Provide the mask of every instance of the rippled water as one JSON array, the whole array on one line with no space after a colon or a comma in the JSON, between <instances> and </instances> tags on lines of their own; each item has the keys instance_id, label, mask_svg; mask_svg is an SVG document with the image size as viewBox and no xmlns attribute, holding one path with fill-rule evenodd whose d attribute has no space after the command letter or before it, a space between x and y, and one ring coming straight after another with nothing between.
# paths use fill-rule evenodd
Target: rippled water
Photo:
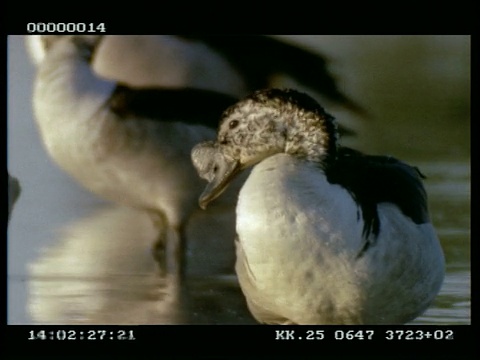
<instances>
[{"instance_id":1,"label":"rippled water","mask_svg":"<svg viewBox=\"0 0 480 360\"><path fill-rule=\"evenodd\" d=\"M138 211L105 203L79 187L52 163L43 150L32 117L30 104L33 70L26 55L21 37L9 37L8 132L8 169L20 180L22 191L11 218L8 235L8 323L13 324L83 324L87 323L116 324L198 323L219 324L255 323L248 311L232 269L233 239L217 239L215 219L206 228L200 214L189 231L199 237L189 250L189 278L186 287L180 289L174 281L159 276L150 251L156 234L147 217ZM370 114L367 119L361 120L360 145L366 151L393 155L419 167L427 177L426 184L432 218L446 256L447 274L439 295L432 305L414 324L470 324L470 210L469 73L469 40L464 38L359 37L327 38L292 37L288 39L327 52L345 90L365 105Z\"/></svg>"}]
</instances>

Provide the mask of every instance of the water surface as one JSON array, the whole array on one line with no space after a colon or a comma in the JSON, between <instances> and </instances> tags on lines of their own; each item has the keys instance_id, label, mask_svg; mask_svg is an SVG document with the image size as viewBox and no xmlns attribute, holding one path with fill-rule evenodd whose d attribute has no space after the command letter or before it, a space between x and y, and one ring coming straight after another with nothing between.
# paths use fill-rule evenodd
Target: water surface
<instances>
[{"instance_id":1,"label":"water surface","mask_svg":"<svg viewBox=\"0 0 480 360\"><path fill-rule=\"evenodd\" d=\"M189 276L186 288L179 288L175 282L160 276L151 255L151 245L157 236L147 216L138 211L106 203L84 190L59 169L45 153L35 126L31 109L31 95L34 70L27 57L22 37L10 36L8 40L8 170L21 181L22 192L13 212L8 231L8 324L174 324L179 323L234 324L255 323L247 309L233 271L233 239L216 239L216 221L221 222L221 213L206 226L200 214L188 232L196 238L189 250ZM326 54L342 89L366 107L369 115L364 120L333 107L334 116L354 121L359 131L358 146L367 152L397 156L420 168L425 175L431 215L445 253L447 274L439 295L432 305L414 324L470 324L470 318L470 104L470 46L468 37L412 36L362 37L305 37L291 36L285 38Z\"/></svg>"}]
</instances>

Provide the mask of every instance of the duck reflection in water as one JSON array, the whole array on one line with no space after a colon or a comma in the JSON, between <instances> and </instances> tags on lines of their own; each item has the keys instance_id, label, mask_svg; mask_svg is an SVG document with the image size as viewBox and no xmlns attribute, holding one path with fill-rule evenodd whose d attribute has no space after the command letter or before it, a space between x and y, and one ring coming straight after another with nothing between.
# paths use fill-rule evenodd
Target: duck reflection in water
<instances>
[{"instance_id":1,"label":"duck reflection in water","mask_svg":"<svg viewBox=\"0 0 480 360\"><path fill-rule=\"evenodd\" d=\"M148 217L141 211L125 207L111 207L99 210L87 217L71 224L61 231L62 236L54 246L47 248L37 260L30 265L29 296L28 306L30 314L35 323L50 324L227 324L255 323L245 305L235 276L221 270L230 262L231 250L214 234L207 235L204 227L205 219L200 215L192 220L192 225L187 232L203 237L204 241L190 242L187 253L189 265L186 281L187 286L183 286L175 276L159 276L156 264L150 253L151 241L156 238L157 230Z\"/></svg>"}]
</instances>

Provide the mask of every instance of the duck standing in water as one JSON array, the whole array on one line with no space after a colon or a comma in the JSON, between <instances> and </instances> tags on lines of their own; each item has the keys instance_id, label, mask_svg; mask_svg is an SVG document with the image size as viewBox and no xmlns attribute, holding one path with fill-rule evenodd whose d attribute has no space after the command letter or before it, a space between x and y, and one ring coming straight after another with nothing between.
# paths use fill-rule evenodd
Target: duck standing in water
<instances>
[{"instance_id":1,"label":"duck standing in water","mask_svg":"<svg viewBox=\"0 0 480 360\"><path fill-rule=\"evenodd\" d=\"M221 119L216 140L198 144L192 151L192 160L200 176L209 182L198 202L203 209L224 191L235 176L248 167L254 167L239 194L236 212L236 272L250 311L259 322L270 324L389 324L406 323L425 311L439 291L444 277L444 255L428 214L426 194L419 171L403 162L387 156L370 156L338 145L335 120L311 97L293 90L268 89L255 92L225 111Z\"/></svg>"},{"instance_id":2,"label":"duck standing in water","mask_svg":"<svg viewBox=\"0 0 480 360\"><path fill-rule=\"evenodd\" d=\"M223 110L235 102L235 98L218 92L186 88L182 89L134 88L98 77L92 69L91 62L96 48L101 44L102 36L51 36L45 38L47 51L38 66L34 87L33 102L35 116L43 142L49 154L59 166L86 188L104 198L120 204L142 209L152 214L157 224L166 233L160 234L156 250L162 269L174 275L182 275L184 268L185 226L191 214L196 208L198 193L203 188L190 161L190 152L195 143L214 137L213 125Z\"/></svg>"}]
</instances>

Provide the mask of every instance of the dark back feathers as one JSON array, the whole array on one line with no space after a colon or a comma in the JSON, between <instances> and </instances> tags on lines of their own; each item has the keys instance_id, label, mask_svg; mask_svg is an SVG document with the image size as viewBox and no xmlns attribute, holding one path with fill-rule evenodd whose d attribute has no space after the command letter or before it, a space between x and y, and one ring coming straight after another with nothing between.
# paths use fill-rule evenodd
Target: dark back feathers
<instances>
[{"instance_id":1,"label":"dark back feathers","mask_svg":"<svg viewBox=\"0 0 480 360\"><path fill-rule=\"evenodd\" d=\"M363 236L368 237L371 233L377 237L381 227L377 211L377 204L384 202L392 203L399 207L403 214L411 218L414 223L421 224L429 221L427 202L427 196L422 181L423 175L418 169L392 157L365 155L350 148L338 148L336 160L326 167L325 172L330 183L339 184L349 191L356 202L361 207L365 224Z\"/></svg>"},{"instance_id":2,"label":"dark back feathers","mask_svg":"<svg viewBox=\"0 0 480 360\"><path fill-rule=\"evenodd\" d=\"M222 112L227 108L237 102L237 98L221 93L207 90L190 88L168 89L170 88L133 88L122 85L118 85L107 104L113 112L122 118L131 117L148 118L149 120L170 121L181 121L191 125L202 125L213 129L217 129Z\"/></svg>"}]
</instances>

